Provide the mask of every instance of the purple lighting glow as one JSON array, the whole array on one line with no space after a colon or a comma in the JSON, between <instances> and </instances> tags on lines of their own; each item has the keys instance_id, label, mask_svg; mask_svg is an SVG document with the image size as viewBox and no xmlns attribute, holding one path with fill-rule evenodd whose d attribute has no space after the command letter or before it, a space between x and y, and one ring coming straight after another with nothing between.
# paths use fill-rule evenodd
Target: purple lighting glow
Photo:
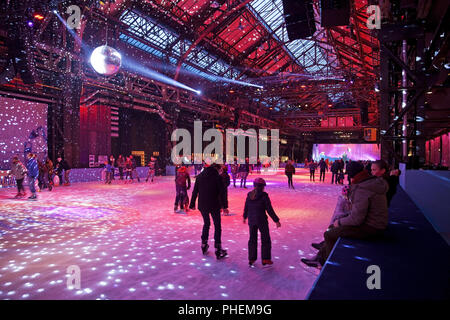
<instances>
[{"instance_id":1,"label":"purple lighting glow","mask_svg":"<svg viewBox=\"0 0 450 320\"><path fill-rule=\"evenodd\" d=\"M380 158L380 150L377 144L313 144L313 160L318 161L322 158L327 159L333 160L342 158L345 160L367 160L374 161Z\"/></svg>"}]
</instances>

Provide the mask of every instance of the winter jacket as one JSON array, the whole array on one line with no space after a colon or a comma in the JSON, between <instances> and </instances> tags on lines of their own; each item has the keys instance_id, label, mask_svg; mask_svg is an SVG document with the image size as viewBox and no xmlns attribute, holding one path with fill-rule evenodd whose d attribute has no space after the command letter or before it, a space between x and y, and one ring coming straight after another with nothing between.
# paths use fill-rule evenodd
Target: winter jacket
<instances>
[{"instance_id":1,"label":"winter jacket","mask_svg":"<svg viewBox=\"0 0 450 320\"><path fill-rule=\"evenodd\" d=\"M288 163L289 164L286 164L285 170L285 174L287 175L291 174L289 175L295 174L295 168L292 164Z\"/></svg>"},{"instance_id":2,"label":"winter jacket","mask_svg":"<svg viewBox=\"0 0 450 320\"><path fill-rule=\"evenodd\" d=\"M223 172L220 176L222 180L224 186L225 192L224 203L222 204L223 208L228 208L228 187L230 184L230 177L228 173L227 172Z\"/></svg>"},{"instance_id":3,"label":"winter jacket","mask_svg":"<svg viewBox=\"0 0 450 320\"><path fill-rule=\"evenodd\" d=\"M11 169L11 175L13 175L17 181L18 180L23 179L27 171L27 170L24 165L20 162L17 162L15 165L13 162Z\"/></svg>"},{"instance_id":4,"label":"winter jacket","mask_svg":"<svg viewBox=\"0 0 450 320\"><path fill-rule=\"evenodd\" d=\"M53 166L53 162L51 160L47 160L45 164L45 165L47 169L48 174L51 175L53 174L53 170L54 170Z\"/></svg>"},{"instance_id":5,"label":"winter jacket","mask_svg":"<svg viewBox=\"0 0 450 320\"><path fill-rule=\"evenodd\" d=\"M221 176L225 189L226 188L230 185L230 177L228 173L227 172L223 172L220 176Z\"/></svg>"},{"instance_id":6,"label":"winter jacket","mask_svg":"<svg viewBox=\"0 0 450 320\"><path fill-rule=\"evenodd\" d=\"M337 161L335 161L331 166L330 170L331 172L336 174L336 172L337 174L340 168L340 163Z\"/></svg>"},{"instance_id":7,"label":"winter jacket","mask_svg":"<svg viewBox=\"0 0 450 320\"><path fill-rule=\"evenodd\" d=\"M39 171L38 164L35 158L29 158L26 165L28 173L28 175L29 177L36 178L39 176Z\"/></svg>"},{"instance_id":8,"label":"winter jacket","mask_svg":"<svg viewBox=\"0 0 450 320\"><path fill-rule=\"evenodd\" d=\"M148 164L148 166L150 170L155 170L156 168L156 161L150 161Z\"/></svg>"},{"instance_id":9,"label":"winter jacket","mask_svg":"<svg viewBox=\"0 0 450 320\"><path fill-rule=\"evenodd\" d=\"M58 171L66 170L70 170L71 168L67 162L63 159L59 162L57 162L57 167L59 167L59 170Z\"/></svg>"},{"instance_id":10,"label":"winter jacket","mask_svg":"<svg viewBox=\"0 0 450 320\"><path fill-rule=\"evenodd\" d=\"M386 178L389 188L386 194L387 200L387 204L389 208L390 204L390 203L397 190L397 186L399 183L399 176L393 175L391 175Z\"/></svg>"},{"instance_id":11,"label":"winter jacket","mask_svg":"<svg viewBox=\"0 0 450 320\"><path fill-rule=\"evenodd\" d=\"M120 168L125 168L126 166L126 162L124 158L123 157L119 157L116 162L117 162L117 166Z\"/></svg>"},{"instance_id":12,"label":"winter jacket","mask_svg":"<svg viewBox=\"0 0 450 320\"><path fill-rule=\"evenodd\" d=\"M135 170L137 168L137 164L135 159L133 157L131 160L131 165L133 170Z\"/></svg>"},{"instance_id":13,"label":"winter jacket","mask_svg":"<svg viewBox=\"0 0 450 320\"><path fill-rule=\"evenodd\" d=\"M321 171L328 171L328 166L326 162L325 161L321 161L318 163L318 167L319 167Z\"/></svg>"},{"instance_id":14,"label":"winter jacket","mask_svg":"<svg viewBox=\"0 0 450 320\"><path fill-rule=\"evenodd\" d=\"M243 164L240 164L239 167L238 172L245 172L249 173L250 171L249 164L247 163Z\"/></svg>"},{"instance_id":15,"label":"winter jacket","mask_svg":"<svg viewBox=\"0 0 450 320\"><path fill-rule=\"evenodd\" d=\"M38 162L39 176L45 176L43 175L48 174L48 170L45 164L46 163L44 163L40 161L36 161Z\"/></svg>"},{"instance_id":16,"label":"winter jacket","mask_svg":"<svg viewBox=\"0 0 450 320\"><path fill-rule=\"evenodd\" d=\"M248 219L248 223L250 226L255 225L263 225L268 223L268 219L266 213L267 212L274 222L278 222L279 218L274 211L269 197L267 193L263 191L258 191L255 189L248 193L247 196L244 209L244 219Z\"/></svg>"},{"instance_id":17,"label":"winter jacket","mask_svg":"<svg viewBox=\"0 0 450 320\"><path fill-rule=\"evenodd\" d=\"M198 204L198 209L201 211L214 211L219 210L222 208L226 209L226 199L225 188L222 179L219 174L217 170L213 167L207 167L198 175L195 182L190 204L190 207L195 207L195 203L198 196L199 199Z\"/></svg>"},{"instance_id":18,"label":"winter jacket","mask_svg":"<svg viewBox=\"0 0 450 320\"><path fill-rule=\"evenodd\" d=\"M317 167L317 165L318 164L314 163L311 162L308 166L310 170L311 171L315 171Z\"/></svg>"},{"instance_id":19,"label":"winter jacket","mask_svg":"<svg viewBox=\"0 0 450 320\"><path fill-rule=\"evenodd\" d=\"M351 214L338 220L340 226L355 226L366 225L377 229L384 230L388 224L388 211L386 193L388 190L388 185L383 178L370 177L366 172L367 177L359 183L352 183L349 193L349 199L351 203Z\"/></svg>"},{"instance_id":20,"label":"winter jacket","mask_svg":"<svg viewBox=\"0 0 450 320\"><path fill-rule=\"evenodd\" d=\"M189 174L186 172L178 172L176 175L176 177L175 182L177 186L185 188L190 189L191 185L191 182Z\"/></svg>"},{"instance_id":21,"label":"winter jacket","mask_svg":"<svg viewBox=\"0 0 450 320\"><path fill-rule=\"evenodd\" d=\"M237 164L231 164L231 173L234 174L238 173L239 169L239 165Z\"/></svg>"}]
</instances>

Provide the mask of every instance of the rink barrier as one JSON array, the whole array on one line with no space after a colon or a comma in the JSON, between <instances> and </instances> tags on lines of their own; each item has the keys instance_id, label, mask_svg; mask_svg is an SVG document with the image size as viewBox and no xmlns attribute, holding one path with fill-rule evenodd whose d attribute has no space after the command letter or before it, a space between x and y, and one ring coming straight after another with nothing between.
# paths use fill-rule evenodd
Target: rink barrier
<instances>
[{"instance_id":1,"label":"rink barrier","mask_svg":"<svg viewBox=\"0 0 450 320\"><path fill-rule=\"evenodd\" d=\"M103 171L106 169L102 168L78 168L74 169L71 169L69 176L70 182L73 183L82 182L86 182L103 181L105 177ZM148 172L148 167L137 167L136 170L140 179L146 179ZM116 167L114 174L115 179L119 179L120 175L119 176L119 171ZM125 171L124 176L125 178Z\"/></svg>"},{"instance_id":2,"label":"rink barrier","mask_svg":"<svg viewBox=\"0 0 450 320\"><path fill-rule=\"evenodd\" d=\"M70 170L69 178L71 183L88 182L103 181L105 178L103 171L106 169L102 168L76 168ZM16 182L14 177L7 177L7 173L10 171L2 170L4 171L0 171L0 187L3 188L16 187ZM142 179L146 179L148 172L148 167L137 167L136 170L141 180ZM115 171L115 179L119 179L120 176L118 168ZM28 185L28 180L25 176L24 185ZM64 172L63 177L64 179Z\"/></svg>"}]
</instances>

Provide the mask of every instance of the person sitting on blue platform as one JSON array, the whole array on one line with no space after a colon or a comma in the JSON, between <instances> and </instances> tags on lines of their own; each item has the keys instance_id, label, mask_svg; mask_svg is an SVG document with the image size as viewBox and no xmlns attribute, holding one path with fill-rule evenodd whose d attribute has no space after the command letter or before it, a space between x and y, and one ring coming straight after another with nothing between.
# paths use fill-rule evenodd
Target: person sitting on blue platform
<instances>
[{"instance_id":1,"label":"person sitting on blue platform","mask_svg":"<svg viewBox=\"0 0 450 320\"><path fill-rule=\"evenodd\" d=\"M383 233L388 224L388 210L386 194L388 190L388 184L384 179L369 175L360 162L353 161L348 164L347 169L348 174L351 180L351 186L349 192L349 198L351 205L350 214L336 220L327 230L324 234L324 244L320 249L317 255L312 259L301 259L302 262L310 266L319 268L324 265L335 244L339 237L353 238L358 239L366 239L379 236Z\"/></svg>"}]
</instances>

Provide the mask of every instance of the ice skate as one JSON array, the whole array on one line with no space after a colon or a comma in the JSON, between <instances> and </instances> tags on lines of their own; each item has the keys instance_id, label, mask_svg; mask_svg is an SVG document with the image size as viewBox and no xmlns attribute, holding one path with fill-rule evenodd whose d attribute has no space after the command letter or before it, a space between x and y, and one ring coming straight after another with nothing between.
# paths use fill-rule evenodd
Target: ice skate
<instances>
[{"instance_id":1,"label":"ice skate","mask_svg":"<svg viewBox=\"0 0 450 320\"><path fill-rule=\"evenodd\" d=\"M322 267L320 263L317 259L310 259L302 258L301 261L302 262L308 266L310 267L314 267L320 269Z\"/></svg>"},{"instance_id":2,"label":"ice skate","mask_svg":"<svg viewBox=\"0 0 450 320\"><path fill-rule=\"evenodd\" d=\"M23 197L22 196L22 195L20 192L18 193L13 197L16 199Z\"/></svg>"},{"instance_id":3,"label":"ice skate","mask_svg":"<svg viewBox=\"0 0 450 320\"><path fill-rule=\"evenodd\" d=\"M174 213L178 213L179 212L178 207L179 206L174 206Z\"/></svg>"},{"instance_id":4,"label":"ice skate","mask_svg":"<svg viewBox=\"0 0 450 320\"><path fill-rule=\"evenodd\" d=\"M324 243L324 241L323 241L319 243L312 243L311 246L316 249L319 250L323 247Z\"/></svg>"},{"instance_id":5,"label":"ice skate","mask_svg":"<svg viewBox=\"0 0 450 320\"><path fill-rule=\"evenodd\" d=\"M216 254L216 258L219 260L222 259L227 256L227 251L222 249L217 249L215 253Z\"/></svg>"},{"instance_id":6,"label":"ice skate","mask_svg":"<svg viewBox=\"0 0 450 320\"><path fill-rule=\"evenodd\" d=\"M273 261L269 259L264 259L263 261L262 259L262 264L264 267L268 267L273 265Z\"/></svg>"},{"instance_id":7,"label":"ice skate","mask_svg":"<svg viewBox=\"0 0 450 320\"><path fill-rule=\"evenodd\" d=\"M209 247L210 246L206 243L204 244L203 245L202 243L201 248L203 255L206 255L208 251Z\"/></svg>"},{"instance_id":8,"label":"ice skate","mask_svg":"<svg viewBox=\"0 0 450 320\"><path fill-rule=\"evenodd\" d=\"M37 196L34 194L32 196L28 197L28 200L32 201L37 200Z\"/></svg>"},{"instance_id":9,"label":"ice skate","mask_svg":"<svg viewBox=\"0 0 450 320\"><path fill-rule=\"evenodd\" d=\"M249 266L252 267L253 267L255 262L257 261L255 260L249 260Z\"/></svg>"}]
</instances>

